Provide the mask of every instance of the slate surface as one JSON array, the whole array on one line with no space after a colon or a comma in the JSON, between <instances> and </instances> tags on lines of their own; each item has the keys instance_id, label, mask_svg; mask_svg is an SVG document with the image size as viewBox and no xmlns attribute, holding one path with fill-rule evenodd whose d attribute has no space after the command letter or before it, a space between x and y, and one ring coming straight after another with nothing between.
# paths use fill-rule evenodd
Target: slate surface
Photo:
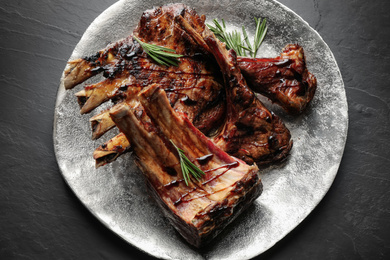
<instances>
[{"instance_id":1,"label":"slate surface","mask_svg":"<svg viewBox=\"0 0 390 260\"><path fill-rule=\"evenodd\" d=\"M0 11L0 112L0 154L0 259L153 259L123 241L96 220L82 205L73 194L61 176L54 156L52 134L54 106L60 77L66 62L82 34L96 16L112 4L113 0L66 1L52 0L1 0ZM390 153L386 143L390 140L390 82L389 77L390 7L390 1L280 0L296 12L321 34L332 50L339 65L345 84L349 109L349 132L343 160L333 186L320 204L301 225L274 247L256 259L390 259Z\"/></svg>"}]
</instances>

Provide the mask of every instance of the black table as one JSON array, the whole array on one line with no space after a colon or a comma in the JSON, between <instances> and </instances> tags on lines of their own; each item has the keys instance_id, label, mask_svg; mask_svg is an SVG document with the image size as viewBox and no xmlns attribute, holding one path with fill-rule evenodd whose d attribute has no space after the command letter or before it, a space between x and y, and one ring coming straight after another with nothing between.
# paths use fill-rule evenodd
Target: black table
<instances>
[{"instance_id":1,"label":"black table","mask_svg":"<svg viewBox=\"0 0 390 260\"><path fill-rule=\"evenodd\" d=\"M66 62L83 33L96 16L112 4L114 0L65 1L55 0L32 0L26 1L2 0L0 8L0 57L1 61L0 84L0 106L1 110L0 129L1 144L0 175L0 259L153 259L147 255L123 241L99 222L78 200L63 180L54 155L52 136L54 109L59 80ZM388 146L390 139L390 82L389 78L390 2L385 0L368 1L324 0L280 0L296 12L321 34L332 50L339 65L345 84L349 110L349 131L343 159L336 178L330 190L323 200L301 225L275 246L255 259L390 259L390 154Z\"/></svg>"}]
</instances>

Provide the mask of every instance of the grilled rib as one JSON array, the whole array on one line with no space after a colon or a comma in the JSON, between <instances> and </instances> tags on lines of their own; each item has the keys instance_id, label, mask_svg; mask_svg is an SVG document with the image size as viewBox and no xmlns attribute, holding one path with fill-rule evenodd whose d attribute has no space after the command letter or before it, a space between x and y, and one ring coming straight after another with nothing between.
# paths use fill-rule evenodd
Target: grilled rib
<instances>
[{"instance_id":1,"label":"grilled rib","mask_svg":"<svg viewBox=\"0 0 390 260\"><path fill-rule=\"evenodd\" d=\"M121 133L116 136L97 148L93 153L93 157L95 160L96 164L96 168L97 168L106 164L114 161L121 155L129 151L131 146L127 139L123 133Z\"/></svg>"},{"instance_id":2,"label":"grilled rib","mask_svg":"<svg viewBox=\"0 0 390 260\"><path fill-rule=\"evenodd\" d=\"M273 58L259 58L237 57L237 63L252 90L265 96L274 102L280 105L289 113L294 114L301 113L313 99L317 85L316 78L307 69L303 48L297 44L288 44L282 51L279 57ZM80 83L84 80L100 71L104 71L107 76L111 75L122 61L124 55L127 56L136 55L136 52L129 46L133 45L131 36L128 38L108 47L91 57L87 57L70 62L69 67L65 74L65 83L67 88L71 88ZM192 29L199 34L192 34L196 37L203 31L204 25L202 18L199 18L198 23L190 23L180 15L175 16L176 22L187 31ZM105 93L95 93L95 96L101 94L97 99L105 101L114 97L109 95L112 91L106 91ZM86 94L82 93L81 99L87 102L91 95L91 91L90 86L87 86ZM84 72L84 74L71 75L70 71ZM94 101L89 101L89 103L94 103L95 108L101 103ZM91 111L82 107L81 112L83 113ZM143 28L146 26L152 27L141 23L138 28ZM209 53L209 49L203 45L203 50ZM111 84L106 82L106 89L108 90ZM185 38L189 43L191 41L186 34ZM145 39L153 39L153 37L146 36ZM199 39L191 39L195 42L199 42ZM162 44L161 41L155 41L156 44ZM148 30L137 29L143 32ZM167 47L172 47L170 42ZM152 25L156 26L156 22Z\"/></svg>"},{"instance_id":3,"label":"grilled rib","mask_svg":"<svg viewBox=\"0 0 390 260\"><path fill-rule=\"evenodd\" d=\"M113 120L132 144L137 164L146 178L148 187L165 215L181 235L191 244L197 247L202 246L213 238L241 212L251 204L262 193L262 186L257 166L255 165L250 166L238 159L230 156L220 149L209 139L197 129L193 125L185 114L173 110L165 93L157 84L153 84L141 93L139 98L147 114L151 119L153 126L146 129L142 121L138 119L134 111L129 105L122 105L110 113ZM170 140L177 146L186 152L188 158L205 172L205 176L198 182L192 179L188 186L184 183L177 152Z\"/></svg>"},{"instance_id":4,"label":"grilled rib","mask_svg":"<svg viewBox=\"0 0 390 260\"><path fill-rule=\"evenodd\" d=\"M296 44L288 44L282 51L281 55L276 58L254 58L238 57L237 62L241 71L252 90L265 96L285 109L289 114L297 114L303 112L314 96L317 85L316 78L307 69L303 48Z\"/></svg>"},{"instance_id":5,"label":"grilled rib","mask_svg":"<svg viewBox=\"0 0 390 260\"><path fill-rule=\"evenodd\" d=\"M233 50L227 51L225 45L219 41L209 29L205 28L203 35L204 42L205 42L221 68L225 83L227 107L226 120L222 130L213 140L218 147L232 155L245 161L250 164L254 163L265 164L285 159L286 158L292 146L291 135L289 131L278 117L267 109L255 95L253 91L247 86L245 79L237 65L236 55Z\"/></svg>"},{"instance_id":6,"label":"grilled rib","mask_svg":"<svg viewBox=\"0 0 390 260\"><path fill-rule=\"evenodd\" d=\"M267 163L285 158L291 148L289 132L277 116L270 112L256 99L252 108L244 110L261 115L236 120L235 133L230 135L232 139L228 140L220 134L216 138L215 133L221 133L221 127L226 120L227 106L236 105L230 90L225 90L223 84L224 79L210 53L210 49L207 44L199 44L199 38L203 39L201 35L205 31L204 18L182 4L173 4L145 11L142 16L139 24L133 33L143 41L175 49L178 53L183 54L179 67L166 67L156 65L130 36L109 46L95 55L70 62L64 80L66 88L71 88L93 75L102 72L106 79L99 83L87 86L77 94L82 113L86 113L97 107L103 102L112 99L116 107L125 103L145 87L156 82L166 91L171 105L176 111L187 113L189 119L196 127L209 136L214 136L214 140L225 150L249 162ZM316 85L315 77L307 71L302 48L297 45L289 45L277 58L259 59L238 57L234 64L239 68L251 87L257 92L263 93L273 101L282 105L287 111L294 113L302 111L313 97ZM115 159L129 149L129 143L120 138L116 138L105 143L116 143L115 147L104 144L95 151L94 156L98 165L103 165ZM91 118L92 132L93 139L97 139L115 126L109 116L110 108ZM266 123L249 122L259 118ZM263 138L250 137L255 132ZM265 135L261 132L271 133Z\"/></svg>"}]
</instances>

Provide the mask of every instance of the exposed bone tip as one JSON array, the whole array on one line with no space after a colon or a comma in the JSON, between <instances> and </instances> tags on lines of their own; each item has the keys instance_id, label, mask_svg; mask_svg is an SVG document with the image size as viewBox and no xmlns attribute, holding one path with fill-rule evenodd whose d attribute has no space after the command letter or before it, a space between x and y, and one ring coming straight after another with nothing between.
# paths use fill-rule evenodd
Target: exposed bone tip
<instances>
[{"instance_id":1,"label":"exposed bone tip","mask_svg":"<svg viewBox=\"0 0 390 260\"><path fill-rule=\"evenodd\" d=\"M117 105L119 106L114 106L109 112L110 117L113 118L120 118L126 115L130 109L128 105L125 103L121 103Z\"/></svg>"},{"instance_id":2,"label":"exposed bone tip","mask_svg":"<svg viewBox=\"0 0 390 260\"><path fill-rule=\"evenodd\" d=\"M75 94L76 97L86 97L87 95L85 89L82 90L76 93Z\"/></svg>"},{"instance_id":3,"label":"exposed bone tip","mask_svg":"<svg viewBox=\"0 0 390 260\"><path fill-rule=\"evenodd\" d=\"M65 74L64 83L65 90L66 89L68 90L71 89L75 86L74 82L70 77L70 76Z\"/></svg>"},{"instance_id":4,"label":"exposed bone tip","mask_svg":"<svg viewBox=\"0 0 390 260\"><path fill-rule=\"evenodd\" d=\"M101 162L99 161L95 161L95 169L97 169L105 165L106 163Z\"/></svg>"},{"instance_id":5,"label":"exposed bone tip","mask_svg":"<svg viewBox=\"0 0 390 260\"><path fill-rule=\"evenodd\" d=\"M94 132L93 131L91 138L91 140L95 140L99 139L100 135L99 135Z\"/></svg>"}]
</instances>

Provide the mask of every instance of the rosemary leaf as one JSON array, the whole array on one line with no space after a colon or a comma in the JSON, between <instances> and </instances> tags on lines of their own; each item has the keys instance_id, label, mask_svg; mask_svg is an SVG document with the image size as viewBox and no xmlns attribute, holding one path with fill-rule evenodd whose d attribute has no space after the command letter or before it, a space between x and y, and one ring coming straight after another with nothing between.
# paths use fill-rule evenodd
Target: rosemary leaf
<instances>
[{"instance_id":1,"label":"rosemary leaf","mask_svg":"<svg viewBox=\"0 0 390 260\"><path fill-rule=\"evenodd\" d=\"M160 59L160 57L154 55L154 53L148 53L149 56L155 61L159 64L161 65L168 66L170 65L164 61Z\"/></svg>"},{"instance_id":2,"label":"rosemary leaf","mask_svg":"<svg viewBox=\"0 0 390 260\"><path fill-rule=\"evenodd\" d=\"M226 32L226 25L224 19L222 19L222 25L218 22L217 18L213 20L214 25L207 24L210 30L214 33L217 38L226 44L227 49L232 49L240 56L247 56L246 50L248 51L249 56L256 57L258 50L262 43L266 34L267 30L266 19L261 20L261 19L255 17L256 29L253 44L251 44L246 30L244 26L242 26L242 32L243 40L241 36L241 33L235 30L231 32Z\"/></svg>"},{"instance_id":3,"label":"rosemary leaf","mask_svg":"<svg viewBox=\"0 0 390 260\"><path fill-rule=\"evenodd\" d=\"M176 54L175 50L165 47L147 43L143 42L135 36L133 36L136 41L140 44L143 49L153 60L159 64L164 66L168 66L172 65L174 66L178 66L180 61L177 58L184 56L180 54Z\"/></svg>"},{"instance_id":4,"label":"rosemary leaf","mask_svg":"<svg viewBox=\"0 0 390 260\"><path fill-rule=\"evenodd\" d=\"M245 42L246 42L247 48L248 50L252 52L252 47L250 43L249 38L247 34L246 30L244 26L242 26L242 30Z\"/></svg>"},{"instance_id":5,"label":"rosemary leaf","mask_svg":"<svg viewBox=\"0 0 390 260\"><path fill-rule=\"evenodd\" d=\"M169 57L167 57L161 56L160 59L162 60L167 64L169 64L174 66L178 66L178 61L174 60Z\"/></svg>"},{"instance_id":6,"label":"rosemary leaf","mask_svg":"<svg viewBox=\"0 0 390 260\"><path fill-rule=\"evenodd\" d=\"M161 50L157 50L152 52L155 54L159 54L163 56L161 57L165 57L170 58L172 57L175 58L182 57L182 55L170 52L160 51Z\"/></svg>"},{"instance_id":7,"label":"rosemary leaf","mask_svg":"<svg viewBox=\"0 0 390 260\"><path fill-rule=\"evenodd\" d=\"M267 31L266 19L262 19L264 20L261 23L261 19L255 17L256 25L256 31L254 39L254 50L253 57L256 57L258 50L260 46L263 41Z\"/></svg>"},{"instance_id":8,"label":"rosemary leaf","mask_svg":"<svg viewBox=\"0 0 390 260\"><path fill-rule=\"evenodd\" d=\"M241 49L242 48L247 51L252 52L252 49L249 48L243 45L241 45Z\"/></svg>"},{"instance_id":9,"label":"rosemary leaf","mask_svg":"<svg viewBox=\"0 0 390 260\"><path fill-rule=\"evenodd\" d=\"M200 169L193 163L188 159L183 150L179 148L174 144L172 140L170 140L170 141L176 149L179 155L181 169L184 180L187 186L189 185L189 181L191 180L190 175L197 181L199 181L205 173Z\"/></svg>"}]
</instances>

